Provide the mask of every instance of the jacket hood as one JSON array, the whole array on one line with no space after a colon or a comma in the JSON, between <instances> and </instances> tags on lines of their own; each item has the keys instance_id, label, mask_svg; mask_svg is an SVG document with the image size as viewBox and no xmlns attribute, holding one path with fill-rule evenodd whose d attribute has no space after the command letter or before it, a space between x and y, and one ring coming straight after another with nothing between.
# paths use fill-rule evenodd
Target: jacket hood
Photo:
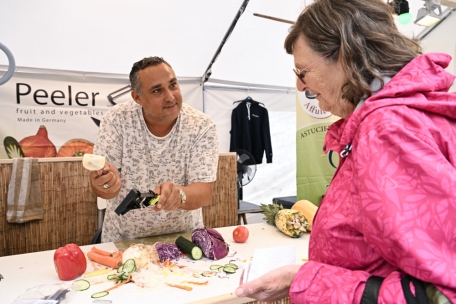
<instances>
[{"instance_id":1,"label":"jacket hood","mask_svg":"<svg viewBox=\"0 0 456 304\"><path fill-rule=\"evenodd\" d=\"M444 70L448 65L451 60L451 56L441 53L429 53L417 57L410 62L402 69L379 91L370 97L366 99L365 103L356 111L344 119L339 120L328 129L328 139L327 145L333 146L334 140L343 145L351 143L355 135L357 129L362 120L372 112L383 107L398 105L403 105L425 111L456 119L456 92L448 93L449 89L452 85L456 76ZM334 129L338 130L337 135Z\"/></svg>"}]
</instances>

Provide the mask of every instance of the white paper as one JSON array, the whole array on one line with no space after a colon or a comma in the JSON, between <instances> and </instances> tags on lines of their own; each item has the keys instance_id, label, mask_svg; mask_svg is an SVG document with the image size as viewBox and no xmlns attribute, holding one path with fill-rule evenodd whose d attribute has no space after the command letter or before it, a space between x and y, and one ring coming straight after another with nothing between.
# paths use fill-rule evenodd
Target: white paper
<instances>
[{"instance_id":1,"label":"white paper","mask_svg":"<svg viewBox=\"0 0 456 304\"><path fill-rule=\"evenodd\" d=\"M250 262L245 268L244 273L243 283L248 282L254 280L267 273L273 270L283 266L288 265L295 264L296 260L296 250L295 246L281 246L279 247L275 247L255 249L254 252L253 258Z\"/></svg>"}]
</instances>

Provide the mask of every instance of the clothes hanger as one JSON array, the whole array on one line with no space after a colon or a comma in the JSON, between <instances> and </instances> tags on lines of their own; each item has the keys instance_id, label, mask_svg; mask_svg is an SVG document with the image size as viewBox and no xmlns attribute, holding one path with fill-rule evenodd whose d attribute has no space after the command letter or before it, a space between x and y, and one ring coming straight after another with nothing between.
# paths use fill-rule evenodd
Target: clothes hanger
<instances>
[{"instance_id":1,"label":"clothes hanger","mask_svg":"<svg viewBox=\"0 0 456 304\"><path fill-rule=\"evenodd\" d=\"M261 102L256 101L254 100L249 96L246 97L246 98L242 100L234 101L233 104L239 103L242 102L249 102L258 104L263 106L264 107L266 106Z\"/></svg>"}]
</instances>

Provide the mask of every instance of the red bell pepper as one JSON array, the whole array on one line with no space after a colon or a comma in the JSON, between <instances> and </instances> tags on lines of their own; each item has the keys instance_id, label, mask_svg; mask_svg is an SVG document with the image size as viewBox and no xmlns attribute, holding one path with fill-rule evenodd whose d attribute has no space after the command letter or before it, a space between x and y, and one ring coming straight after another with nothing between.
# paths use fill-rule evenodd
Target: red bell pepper
<instances>
[{"instance_id":1,"label":"red bell pepper","mask_svg":"<svg viewBox=\"0 0 456 304\"><path fill-rule=\"evenodd\" d=\"M74 244L68 244L63 247L58 248L54 254L54 262L57 274L61 280L72 280L76 278L85 272L87 267L87 262L83 252L78 245Z\"/></svg>"}]
</instances>

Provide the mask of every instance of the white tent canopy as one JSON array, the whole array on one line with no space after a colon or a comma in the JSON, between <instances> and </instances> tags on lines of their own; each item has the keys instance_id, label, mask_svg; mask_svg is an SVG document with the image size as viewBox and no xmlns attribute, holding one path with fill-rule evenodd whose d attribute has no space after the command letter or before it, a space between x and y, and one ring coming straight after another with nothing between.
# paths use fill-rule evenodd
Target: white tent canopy
<instances>
[{"instance_id":1,"label":"white tent canopy","mask_svg":"<svg viewBox=\"0 0 456 304\"><path fill-rule=\"evenodd\" d=\"M92 72L127 74L133 62L147 56L156 55L164 57L174 68L179 76L201 78L244 1L196 0L147 1L143 0L104 0L94 1L86 0L72 1L50 0L39 1L25 0L2 0L0 12L0 39L14 54L17 66ZM299 0L250 0L223 49L213 66L211 78L244 83L293 87L293 78L290 74L293 64L292 57L284 52L283 43L290 24L275 21L254 16L256 13L294 21L309 1ZM412 24L400 28L408 35L417 34L424 28ZM410 11L414 17L424 1L410 0ZM7 64L6 56L0 53L0 64Z\"/></svg>"}]
</instances>

